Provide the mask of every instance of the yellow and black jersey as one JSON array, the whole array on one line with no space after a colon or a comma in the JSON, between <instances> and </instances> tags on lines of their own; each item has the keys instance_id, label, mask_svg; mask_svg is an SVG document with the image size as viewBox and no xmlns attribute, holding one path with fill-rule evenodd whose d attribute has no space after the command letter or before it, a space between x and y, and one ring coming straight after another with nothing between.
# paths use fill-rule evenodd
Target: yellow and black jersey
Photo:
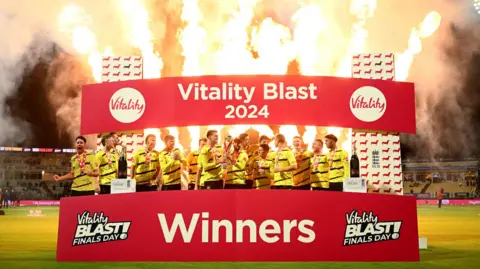
<instances>
[{"instance_id":1,"label":"yellow and black jersey","mask_svg":"<svg viewBox=\"0 0 480 269\"><path fill-rule=\"evenodd\" d=\"M96 153L96 159L99 166L99 170L100 174L99 179L99 185L111 185L111 181L116 178L117 174L118 164L118 156L116 153L115 149L111 149L107 154L104 149L102 149Z\"/></svg>"},{"instance_id":2,"label":"yellow and black jersey","mask_svg":"<svg viewBox=\"0 0 480 269\"><path fill-rule=\"evenodd\" d=\"M274 167L285 168L291 166L296 165L296 161L295 157L293 153L290 149L286 148L276 152L273 164ZM293 174L292 170L287 172L274 172L274 179L273 186L292 186L293 182Z\"/></svg>"},{"instance_id":3,"label":"yellow and black jersey","mask_svg":"<svg viewBox=\"0 0 480 269\"><path fill-rule=\"evenodd\" d=\"M260 156L256 156L254 160L253 161L253 167L252 171L254 183L254 188L257 189L270 189L273 179L273 175L272 171L273 161L268 159L268 154L266 159L262 159ZM262 170L262 172L259 171Z\"/></svg>"},{"instance_id":4,"label":"yellow and black jersey","mask_svg":"<svg viewBox=\"0 0 480 269\"><path fill-rule=\"evenodd\" d=\"M248 160L246 169L247 173L247 180L253 180L253 161L258 155L258 151L259 145L257 144L253 144L251 145L250 145L246 151L246 152L248 156Z\"/></svg>"},{"instance_id":5,"label":"yellow and black jersey","mask_svg":"<svg viewBox=\"0 0 480 269\"><path fill-rule=\"evenodd\" d=\"M212 181L223 180L222 176L223 170L221 160L222 162L223 149L221 145L217 145L214 147L207 145L202 148L199 157L200 161L199 163L202 168L202 184L206 181Z\"/></svg>"},{"instance_id":6,"label":"yellow and black jersey","mask_svg":"<svg viewBox=\"0 0 480 269\"><path fill-rule=\"evenodd\" d=\"M297 164L297 168L293 173L294 177L293 182L294 186L301 186L306 185L310 183L310 164L312 153L306 150L298 150L300 151L294 153Z\"/></svg>"},{"instance_id":7,"label":"yellow and black jersey","mask_svg":"<svg viewBox=\"0 0 480 269\"><path fill-rule=\"evenodd\" d=\"M225 181L225 184L245 184L246 176L246 168L248 160L248 156L246 152L243 150L241 150L236 158L237 159L230 159L228 163L227 170L227 177Z\"/></svg>"},{"instance_id":8,"label":"yellow and black jersey","mask_svg":"<svg viewBox=\"0 0 480 269\"><path fill-rule=\"evenodd\" d=\"M148 152L144 149L139 149L134 152L132 166L135 166L135 176L136 184L141 185L147 184L154 179L156 173L160 168L159 160L157 151L152 151Z\"/></svg>"},{"instance_id":9,"label":"yellow and black jersey","mask_svg":"<svg viewBox=\"0 0 480 269\"><path fill-rule=\"evenodd\" d=\"M189 171L188 176L188 184L195 184L196 180L197 170L199 166L198 165L199 150L195 150L191 152L190 152L187 157L186 160Z\"/></svg>"},{"instance_id":10,"label":"yellow and black jersey","mask_svg":"<svg viewBox=\"0 0 480 269\"><path fill-rule=\"evenodd\" d=\"M327 161L327 155L323 154L314 154L312 158L311 165L311 185L312 187L316 187L329 188L329 165Z\"/></svg>"},{"instance_id":11,"label":"yellow and black jersey","mask_svg":"<svg viewBox=\"0 0 480 269\"><path fill-rule=\"evenodd\" d=\"M161 171L162 169L162 179L163 185L171 185L180 184L181 182L182 169L182 165L186 166L187 162L183 155L182 151L176 148L171 151L165 149L159 153ZM171 157L173 153L177 153L181 156L179 160L175 160Z\"/></svg>"},{"instance_id":12,"label":"yellow and black jersey","mask_svg":"<svg viewBox=\"0 0 480 269\"><path fill-rule=\"evenodd\" d=\"M72 185L70 190L79 191L94 191L95 189L94 182L95 178L86 175L88 171L91 171L99 168L95 155L91 153L85 153L81 154L77 154L71 157L71 171L74 177ZM83 163L83 172L81 166Z\"/></svg>"},{"instance_id":13,"label":"yellow and black jersey","mask_svg":"<svg viewBox=\"0 0 480 269\"><path fill-rule=\"evenodd\" d=\"M329 182L337 183L338 182L343 182L346 177L349 177L350 173L349 161L347 151L340 149L333 150L335 151L330 150L326 155L326 159L329 166Z\"/></svg>"}]
</instances>

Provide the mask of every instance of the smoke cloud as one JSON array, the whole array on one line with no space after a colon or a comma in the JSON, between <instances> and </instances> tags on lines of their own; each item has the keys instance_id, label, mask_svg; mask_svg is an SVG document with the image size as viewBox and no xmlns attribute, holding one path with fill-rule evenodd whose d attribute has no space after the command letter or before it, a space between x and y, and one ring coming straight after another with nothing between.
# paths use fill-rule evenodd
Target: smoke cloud
<instances>
[{"instance_id":1,"label":"smoke cloud","mask_svg":"<svg viewBox=\"0 0 480 269\"><path fill-rule=\"evenodd\" d=\"M472 156L478 152L478 124L474 119L479 113L477 108L480 104L475 100L478 100L478 74L472 74L472 70L478 67L478 60L474 59L480 47L480 31L478 27L479 19L478 14L474 14L470 1L445 1L438 9L442 17L441 27L431 40L426 41L424 53L418 55L409 78L416 86L417 120L417 135L402 135L402 142L418 157L434 159L445 157L467 157Z\"/></svg>"}]
</instances>

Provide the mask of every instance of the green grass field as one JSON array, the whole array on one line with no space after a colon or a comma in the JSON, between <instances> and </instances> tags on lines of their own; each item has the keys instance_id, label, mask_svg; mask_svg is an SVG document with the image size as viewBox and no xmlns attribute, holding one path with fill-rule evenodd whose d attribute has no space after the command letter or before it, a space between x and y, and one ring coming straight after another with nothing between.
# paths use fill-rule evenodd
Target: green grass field
<instances>
[{"instance_id":1,"label":"green grass field","mask_svg":"<svg viewBox=\"0 0 480 269\"><path fill-rule=\"evenodd\" d=\"M378 268L480 268L480 206L447 206L441 209L426 206L418 208L420 236L428 238L429 249L421 252L421 263L415 263L59 263L55 261L58 218L58 208L40 207L46 217L27 217L29 208L19 208L7 209L7 216L0 216L0 268L10 269L19 268L79 268L85 266L99 268L208 268L263 268L268 269L283 268L352 268L357 269Z\"/></svg>"}]
</instances>

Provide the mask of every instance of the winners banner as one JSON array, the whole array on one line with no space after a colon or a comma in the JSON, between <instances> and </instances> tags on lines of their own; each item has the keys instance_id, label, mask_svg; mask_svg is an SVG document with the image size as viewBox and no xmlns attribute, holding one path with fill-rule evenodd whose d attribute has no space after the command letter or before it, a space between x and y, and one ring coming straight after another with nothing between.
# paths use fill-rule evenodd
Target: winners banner
<instances>
[{"instance_id":1,"label":"winners banner","mask_svg":"<svg viewBox=\"0 0 480 269\"><path fill-rule=\"evenodd\" d=\"M378 80L329 77L301 76L277 76L258 75L254 76L223 76L175 77L146 80L134 80L85 85L82 92L81 117L81 133L86 134L176 126L260 124L331 126L396 132L415 133L415 108L414 85L410 83Z\"/></svg>"},{"instance_id":2,"label":"winners banner","mask_svg":"<svg viewBox=\"0 0 480 269\"><path fill-rule=\"evenodd\" d=\"M415 197L351 193L296 191L213 190L189 192L185 191L137 193L61 198L60 209L57 255L57 261L419 261L418 229Z\"/></svg>"}]
</instances>

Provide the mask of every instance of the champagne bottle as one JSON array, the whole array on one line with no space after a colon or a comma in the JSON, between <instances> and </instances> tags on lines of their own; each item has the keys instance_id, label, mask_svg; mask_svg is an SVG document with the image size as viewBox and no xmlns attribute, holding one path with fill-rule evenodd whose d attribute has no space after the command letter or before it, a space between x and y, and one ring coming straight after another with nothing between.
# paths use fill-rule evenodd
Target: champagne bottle
<instances>
[{"instance_id":1,"label":"champagne bottle","mask_svg":"<svg viewBox=\"0 0 480 269\"><path fill-rule=\"evenodd\" d=\"M359 159L356 153L356 148L354 144L353 149L353 154L350 161L350 177L352 178L356 178L360 177L360 166Z\"/></svg>"},{"instance_id":2,"label":"champagne bottle","mask_svg":"<svg viewBox=\"0 0 480 269\"><path fill-rule=\"evenodd\" d=\"M127 177L127 166L128 168L127 162L126 151L126 147L122 147L122 150L121 150L119 159L118 164L118 177L122 179L126 179Z\"/></svg>"}]
</instances>

